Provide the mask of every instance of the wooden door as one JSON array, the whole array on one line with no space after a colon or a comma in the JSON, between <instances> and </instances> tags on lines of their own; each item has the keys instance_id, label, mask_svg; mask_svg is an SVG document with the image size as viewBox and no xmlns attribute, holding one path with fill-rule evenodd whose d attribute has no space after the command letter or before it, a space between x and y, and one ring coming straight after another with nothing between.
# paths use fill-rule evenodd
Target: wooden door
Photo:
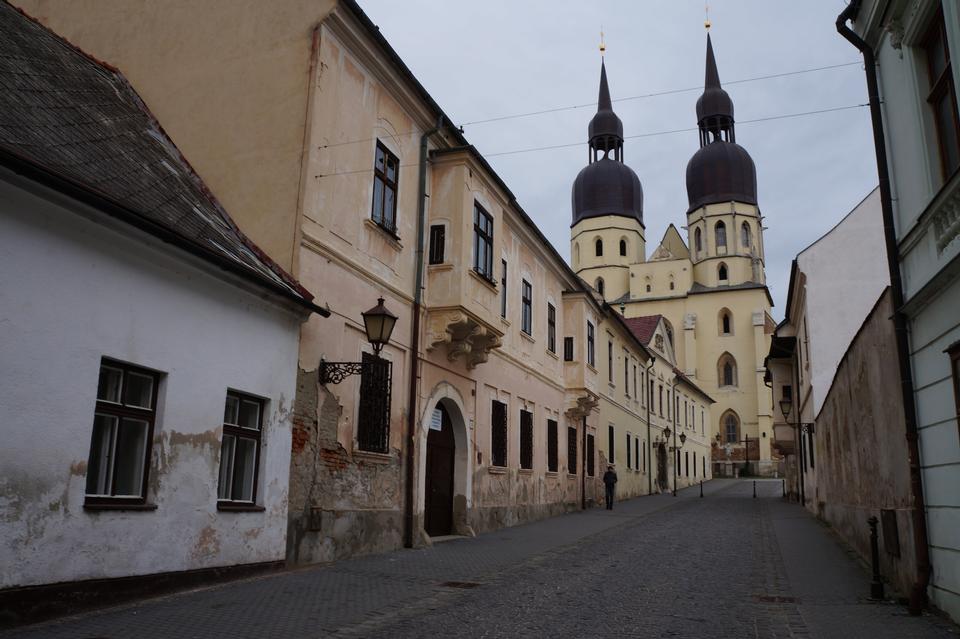
<instances>
[{"instance_id":1,"label":"wooden door","mask_svg":"<svg viewBox=\"0 0 960 639\"><path fill-rule=\"evenodd\" d=\"M665 445L661 443L657 448L657 481L663 491L669 488L667 480L667 453Z\"/></svg>"},{"instance_id":2,"label":"wooden door","mask_svg":"<svg viewBox=\"0 0 960 639\"><path fill-rule=\"evenodd\" d=\"M442 405L438 404L436 408L441 412L441 430L429 429L427 443L425 478L425 531L432 537L452 534L455 451L455 442L452 425L449 415Z\"/></svg>"}]
</instances>

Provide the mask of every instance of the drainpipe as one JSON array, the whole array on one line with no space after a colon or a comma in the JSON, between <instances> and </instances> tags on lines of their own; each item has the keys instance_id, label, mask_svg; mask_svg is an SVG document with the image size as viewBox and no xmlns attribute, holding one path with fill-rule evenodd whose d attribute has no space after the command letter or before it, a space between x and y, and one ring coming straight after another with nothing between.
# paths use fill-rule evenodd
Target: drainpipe
<instances>
[{"instance_id":1,"label":"drainpipe","mask_svg":"<svg viewBox=\"0 0 960 639\"><path fill-rule=\"evenodd\" d=\"M444 116L440 116L435 127L423 133L420 140L419 165L416 259L416 273L413 297L410 369L409 381L406 469L404 527L404 546L411 549L414 544L414 470L416 437L417 393L419 374L420 322L421 316L424 263L423 255L424 251L426 179L426 174L429 138L441 129Z\"/></svg>"},{"instance_id":2,"label":"drainpipe","mask_svg":"<svg viewBox=\"0 0 960 639\"><path fill-rule=\"evenodd\" d=\"M588 427L586 414L582 418L583 433L582 448L581 486L581 509L586 511L586 492L587 458L587 433Z\"/></svg>"},{"instance_id":3,"label":"drainpipe","mask_svg":"<svg viewBox=\"0 0 960 639\"><path fill-rule=\"evenodd\" d=\"M646 381L647 387L642 390L647 395L646 408L647 436L647 459L648 489L648 494L652 496L652 473L653 466L652 453L651 426L650 422L652 397L648 390L653 368L655 363L655 358L651 355L650 363L647 369L647 376Z\"/></svg>"},{"instance_id":4,"label":"drainpipe","mask_svg":"<svg viewBox=\"0 0 960 639\"><path fill-rule=\"evenodd\" d=\"M913 503L911 518L913 526L917 578L909 597L909 613L918 616L926 602L926 594L931 572L923 489L919 455L917 419L909 349L907 320L902 310L904 300L901 275L898 263L898 249L895 228L884 132L876 71L876 62L873 49L845 23L854 20L860 8L861 0L852 0L836 21L837 31L863 54L866 75L878 173L888 268L890 278L895 338L901 383L901 392L904 409L904 422L908 453L910 480Z\"/></svg>"},{"instance_id":5,"label":"drainpipe","mask_svg":"<svg viewBox=\"0 0 960 639\"><path fill-rule=\"evenodd\" d=\"M797 447L797 473L799 485L799 495L801 507L805 507L805 485L804 478L805 458L803 444L803 435L801 429L801 395L799 365L799 356L798 347L794 349L794 353L792 358L794 366L794 399L793 406L795 406L795 431ZM799 344L799 336L797 336L797 344Z\"/></svg>"}]
</instances>

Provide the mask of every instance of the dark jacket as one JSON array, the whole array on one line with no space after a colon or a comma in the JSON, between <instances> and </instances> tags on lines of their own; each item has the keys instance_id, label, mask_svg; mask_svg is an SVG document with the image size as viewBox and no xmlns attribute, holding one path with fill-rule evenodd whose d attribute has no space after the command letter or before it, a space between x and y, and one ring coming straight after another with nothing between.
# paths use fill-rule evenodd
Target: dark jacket
<instances>
[{"instance_id":1,"label":"dark jacket","mask_svg":"<svg viewBox=\"0 0 960 639\"><path fill-rule=\"evenodd\" d=\"M612 470L607 470L603 476L603 481L606 486L612 487L617 481L617 477L616 473Z\"/></svg>"}]
</instances>

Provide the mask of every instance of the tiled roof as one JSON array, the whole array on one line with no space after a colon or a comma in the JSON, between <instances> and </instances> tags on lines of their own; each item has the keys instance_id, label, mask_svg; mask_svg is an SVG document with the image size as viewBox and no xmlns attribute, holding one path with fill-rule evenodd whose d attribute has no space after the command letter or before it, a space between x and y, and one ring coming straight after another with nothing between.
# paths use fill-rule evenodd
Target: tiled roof
<instances>
[{"instance_id":1,"label":"tiled roof","mask_svg":"<svg viewBox=\"0 0 960 639\"><path fill-rule=\"evenodd\" d=\"M625 319L626 323L637 338L646 347L652 338L662 316L662 314L652 315Z\"/></svg>"},{"instance_id":2,"label":"tiled roof","mask_svg":"<svg viewBox=\"0 0 960 639\"><path fill-rule=\"evenodd\" d=\"M120 72L90 57L4 1L0 0L0 163L88 203L223 268L251 280L314 311L328 314L312 302L313 296L242 233L163 130L141 99Z\"/></svg>"}]
</instances>

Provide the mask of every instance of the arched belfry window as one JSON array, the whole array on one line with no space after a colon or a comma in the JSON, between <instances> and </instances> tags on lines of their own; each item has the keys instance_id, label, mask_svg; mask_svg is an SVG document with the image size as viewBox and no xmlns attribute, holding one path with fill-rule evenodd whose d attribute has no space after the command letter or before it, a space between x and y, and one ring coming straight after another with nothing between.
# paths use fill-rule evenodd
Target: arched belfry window
<instances>
[{"instance_id":1,"label":"arched belfry window","mask_svg":"<svg viewBox=\"0 0 960 639\"><path fill-rule=\"evenodd\" d=\"M605 286L603 278L598 278L595 283L595 288L600 295L604 297L605 291Z\"/></svg>"},{"instance_id":2,"label":"arched belfry window","mask_svg":"<svg viewBox=\"0 0 960 639\"><path fill-rule=\"evenodd\" d=\"M728 282L728 269L725 263L721 263L718 268L718 280L722 283Z\"/></svg>"},{"instance_id":3,"label":"arched belfry window","mask_svg":"<svg viewBox=\"0 0 960 639\"><path fill-rule=\"evenodd\" d=\"M621 239L619 243L619 252L620 256L627 256L627 242L625 239Z\"/></svg>"},{"instance_id":4,"label":"arched belfry window","mask_svg":"<svg viewBox=\"0 0 960 639\"><path fill-rule=\"evenodd\" d=\"M595 255L598 257L603 256L603 242L601 238L597 238L595 242Z\"/></svg>"},{"instance_id":5,"label":"arched belfry window","mask_svg":"<svg viewBox=\"0 0 960 639\"><path fill-rule=\"evenodd\" d=\"M720 310L719 319L719 335L733 335L732 326L732 313L727 309L725 308Z\"/></svg>"},{"instance_id":6,"label":"arched belfry window","mask_svg":"<svg viewBox=\"0 0 960 639\"><path fill-rule=\"evenodd\" d=\"M740 441L739 430L740 420L734 411L726 411L721 418L721 426L724 442L728 444L734 444Z\"/></svg>"},{"instance_id":7,"label":"arched belfry window","mask_svg":"<svg viewBox=\"0 0 960 639\"><path fill-rule=\"evenodd\" d=\"M748 248L751 246L751 232L749 224L747 222L743 222L741 228L741 243L743 247Z\"/></svg>"},{"instance_id":8,"label":"arched belfry window","mask_svg":"<svg viewBox=\"0 0 960 639\"><path fill-rule=\"evenodd\" d=\"M728 353L724 353L718 360L718 379L720 387L738 387L737 374L737 367L736 362L732 355Z\"/></svg>"},{"instance_id":9,"label":"arched belfry window","mask_svg":"<svg viewBox=\"0 0 960 639\"><path fill-rule=\"evenodd\" d=\"M725 223L722 221L718 221L715 226L715 243L718 248L723 247L725 248L727 244Z\"/></svg>"},{"instance_id":10,"label":"arched belfry window","mask_svg":"<svg viewBox=\"0 0 960 639\"><path fill-rule=\"evenodd\" d=\"M574 246L573 259L574 265L574 269L579 268L580 260L580 251L579 244L577 241Z\"/></svg>"},{"instance_id":11,"label":"arched belfry window","mask_svg":"<svg viewBox=\"0 0 960 639\"><path fill-rule=\"evenodd\" d=\"M695 255L699 255L702 250L702 236L700 228L696 228L694 235Z\"/></svg>"}]
</instances>

